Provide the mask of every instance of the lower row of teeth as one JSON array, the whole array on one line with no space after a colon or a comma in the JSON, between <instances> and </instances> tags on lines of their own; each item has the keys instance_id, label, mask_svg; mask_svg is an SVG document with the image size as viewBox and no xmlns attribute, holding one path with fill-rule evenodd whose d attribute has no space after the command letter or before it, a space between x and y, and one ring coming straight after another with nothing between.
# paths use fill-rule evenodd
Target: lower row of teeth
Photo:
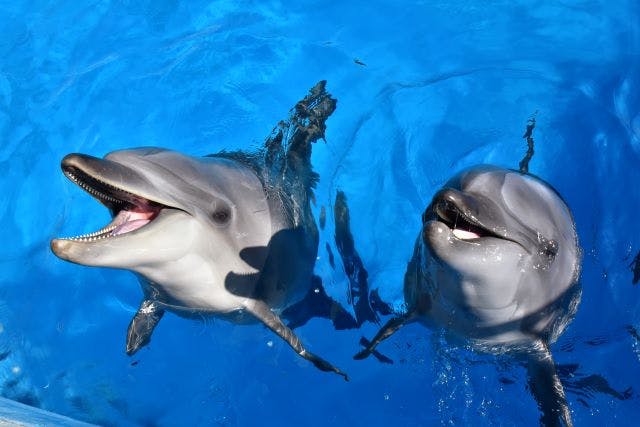
<instances>
[{"instance_id":1,"label":"lower row of teeth","mask_svg":"<svg viewBox=\"0 0 640 427\"><path fill-rule=\"evenodd\" d=\"M111 226L104 228L96 232L84 235L68 238L66 240L80 241L85 242L94 241L102 239L108 238L113 230L117 228L116 224Z\"/></svg>"}]
</instances>

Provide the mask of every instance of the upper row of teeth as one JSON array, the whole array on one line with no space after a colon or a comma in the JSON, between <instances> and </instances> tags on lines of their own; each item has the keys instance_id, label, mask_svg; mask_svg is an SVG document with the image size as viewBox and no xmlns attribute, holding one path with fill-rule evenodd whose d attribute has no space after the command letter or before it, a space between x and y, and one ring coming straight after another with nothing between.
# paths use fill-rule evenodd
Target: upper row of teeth
<instances>
[{"instance_id":1,"label":"upper row of teeth","mask_svg":"<svg viewBox=\"0 0 640 427\"><path fill-rule=\"evenodd\" d=\"M102 239L108 238L113 230L118 227L116 225L112 225L104 228L100 230L93 233L67 238L64 240L69 240L85 242L94 241Z\"/></svg>"},{"instance_id":2,"label":"upper row of teeth","mask_svg":"<svg viewBox=\"0 0 640 427\"><path fill-rule=\"evenodd\" d=\"M87 184L72 173L67 172L67 176L75 183L88 192L93 195L101 199L115 203L124 203L123 201L110 196L103 193L95 189ZM100 181L104 185L125 193L132 194L124 190L118 188L107 183Z\"/></svg>"}]
</instances>

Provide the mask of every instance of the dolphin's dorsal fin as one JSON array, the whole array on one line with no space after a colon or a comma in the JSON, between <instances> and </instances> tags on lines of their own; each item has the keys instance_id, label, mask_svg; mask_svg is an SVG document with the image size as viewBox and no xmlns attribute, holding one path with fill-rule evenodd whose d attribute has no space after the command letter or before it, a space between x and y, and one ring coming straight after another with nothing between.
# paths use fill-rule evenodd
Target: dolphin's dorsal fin
<instances>
[{"instance_id":1,"label":"dolphin's dorsal fin","mask_svg":"<svg viewBox=\"0 0 640 427\"><path fill-rule=\"evenodd\" d=\"M527 143L527 151L524 157L519 163L519 171L523 174L527 174L529 170L529 163L532 158L534 154L534 146L533 131L536 124L536 120L537 110L528 120L525 132L522 139L526 139Z\"/></svg>"},{"instance_id":2,"label":"dolphin's dorsal fin","mask_svg":"<svg viewBox=\"0 0 640 427\"><path fill-rule=\"evenodd\" d=\"M335 110L337 101L326 91L326 81L320 81L314 87L310 89L309 93L292 108L288 119L280 122L272 131L271 135L266 139L264 147L264 161L263 180L269 185L308 203L308 199L313 197L312 191L319 177L312 169L311 160L312 144L323 138L326 127L326 120Z\"/></svg>"},{"instance_id":3,"label":"dolphin's dorsal fin","mask_svg":"<svg viewBox=\"0 0 640 427\"><path fill-rule=\"evenodd\" d=\"M245 299L244 308L255 317L284 340L302 357L312 362L318 369L328 372L333 372L344 377L348 382L348 376L342 371L327 361L308 351L304 348L300 340L291 329L286 326L282 321L279 316L274 313L263 301L252 299Z\"/></svg>"},{"instance_id":4,"label":"dolphin's dorsal fin","mask_svg":"<svg viewBox=\"0 0 640 427\"><path fill-rule=\"evenodd\" d=\"M288 118L279 122L266 139L263 148L254 154L241 151L223 151L206 157L221 157L237 161L253 169L261 180L268 194L268 198L279 199L296 223L302 220L301 217L309 214L304 212L313 198L313 190L319 178L318 174L314 172L311 163L312 144L325 137L326 121L335 110L337 102L326 90L326 80L318 82L303 99L297 102L294 108L290 110ZM314 218L306 218L306 222L312 222ZM292 205L290 198L296 200Z\"/></svg>"},{"instance_id":5,"label":"dolphin's dorsal fin","mask_svg":"<svg viewBox=\"0 0 640 427\"><path fill-rule=\"evenodd\" d=\"M555 364L547 344L541 340L536 340L531 348L524 354L527 360L528 380L530 389L542 412L541 425L548 427L553 426L573 427L570 411L567 403L564 389L556 370Z\"/></svg>"},{"instance_id":6,"label":"dolphin's dorsal fin","mask_svg":"<svg viewBox=\"0 0 640 427\"><path fill-rule=\"evenodd\" d=\"M312 149L311 144L324 137L324 133L326 129L326 120L335 110L337 101L326 91L326 80L317 83L302 100L298 101L294 108L290 109L290 115L288 119L280 122L274 129L265 142L265 162L267 167L272 169L270 173L274 176L280 176L286 174L287 170L291 170L298 175L311 170L310 158Z\"/></svg>"},{"instance_id":7,"label":"dolphin's dorsal fin","mask_svg":"<svg viewBox=\"0 0 640 427\"><path fill-rule=\"evenodd\" d=\"M149 343L153 331L165 312L156 301L145 299L131 321L128 329L126 347L126 353L131 356L141 348Z\"/></svg>"}]
</instances>

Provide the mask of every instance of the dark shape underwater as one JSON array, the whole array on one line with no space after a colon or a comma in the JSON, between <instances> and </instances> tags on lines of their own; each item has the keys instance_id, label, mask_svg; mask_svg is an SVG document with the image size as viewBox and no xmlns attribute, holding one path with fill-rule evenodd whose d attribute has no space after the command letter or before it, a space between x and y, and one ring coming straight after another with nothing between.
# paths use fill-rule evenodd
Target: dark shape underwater
<instances>
[{"instance_id":1,"label":"dark shape underwater","mask_svg":"<svg viewBox=\"0 0 640 427\"><path fill-rule=\"evenodd\" d=\"M632 282L632 284L637 285L640 281L640 250L638 253L630 264L629 267L633 275Z\"/></svg>"}]
</instances>

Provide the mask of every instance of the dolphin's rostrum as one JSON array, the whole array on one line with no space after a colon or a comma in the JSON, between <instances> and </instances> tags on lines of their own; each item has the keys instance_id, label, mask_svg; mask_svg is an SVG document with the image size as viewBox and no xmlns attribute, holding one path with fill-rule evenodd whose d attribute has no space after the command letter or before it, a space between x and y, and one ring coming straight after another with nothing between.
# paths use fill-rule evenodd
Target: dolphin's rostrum
<instances>
[{"instance_id":1,"label":"dolphin's rostrum","mask_svg":"<svg viewBox=\"0 0 640 427\"><path fill-rule=\"evenodd\" d=\"M239 323L259 320L281 337L300 355L322 370L334 372L348 378L341 370L306 350L295 334L280 320L279 313L309 293L318 244L318 233L310 208L313 188L317 179L310 162L311 144L324 136L325 122L335 109L336 101L326 92L323 80L292 110L289 120L280 122L261 150L255 153L222 152L206 157L192 157L168 150L150 147L116 151L102 159L81 154L70 154L62 160L62 169L65 175L88 192L111 211L114 220L99 231L78 237L51 240L52 251L60 258L83 265L126 269L138 274L145 296L129 327L126 350L131 355L150 341L151 333L167 310L188 317L217 316Z\"/></svg>"},{"instance_id":2,"label":"dolphin's rostrum","mask_svg":"<svg viewBox=\"0 0 640 427\"><path fill-rule=\"evenodd\" d=\"M571 419L563 388L548 348L565 329L575 313L580 299L581 289L578 281L581 267L581 253L573 218L566 204L553 188L534 176L491 166L479 166L464 171L452 178L435 196L423 215L423 223L404 277L404 296L407 310L387 323L355 358L362 359L372 353L375 347L405 324L416 321L432 327L445 328L451 336L464 338L477 349L493 353L508 352L521 357L527 364L530 388L543 413L542 422L546 425L571 425Z\"/></svg>"}]
</instances>

